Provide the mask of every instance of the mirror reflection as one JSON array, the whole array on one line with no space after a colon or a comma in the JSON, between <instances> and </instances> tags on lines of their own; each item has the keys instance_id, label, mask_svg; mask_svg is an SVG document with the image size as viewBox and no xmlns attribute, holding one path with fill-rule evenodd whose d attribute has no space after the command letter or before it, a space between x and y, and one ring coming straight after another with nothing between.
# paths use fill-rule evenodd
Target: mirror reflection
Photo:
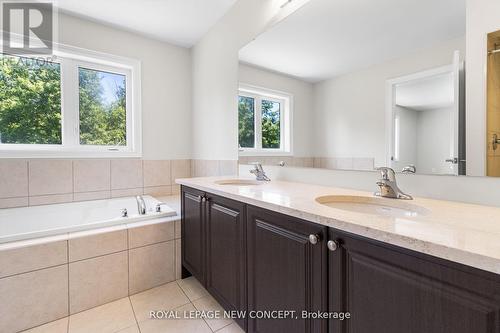
<instances>
[{"instance_id":1,"label":"mirror reflection","mask_svg":"<svg viewBox=\"0 0 500 333\"><path fill-rule=\"evenodd\" d=\"M465 175L467 171L466 145L465 74L465 0L414 1L410 0L353 1L341 0L311 0L307 5L263 33L240 50L239 85L239 142L240 162L245 163L255 161L273 165L351 170L372 170L377 167L388 166L399 172L442 175Z\"/></svg>"}]
</instances>

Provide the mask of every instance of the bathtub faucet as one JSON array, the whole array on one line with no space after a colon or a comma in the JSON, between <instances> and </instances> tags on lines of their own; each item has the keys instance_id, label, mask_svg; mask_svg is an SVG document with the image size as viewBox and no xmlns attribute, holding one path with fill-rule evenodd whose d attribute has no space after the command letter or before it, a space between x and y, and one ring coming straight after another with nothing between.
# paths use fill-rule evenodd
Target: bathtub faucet
<instances>
[{"instance_id":1,"label":"bathtub faucet","mask_svg":"<svg viewBox=\"0 0 500 333\"><path fill-rule=\"evenodd\" d=\"M139 215L145 215L146 213L146 205L144 200L142 196L140 195L138 196L136 196L136 198L138 210Z\"/></svg>"}]
</instances>

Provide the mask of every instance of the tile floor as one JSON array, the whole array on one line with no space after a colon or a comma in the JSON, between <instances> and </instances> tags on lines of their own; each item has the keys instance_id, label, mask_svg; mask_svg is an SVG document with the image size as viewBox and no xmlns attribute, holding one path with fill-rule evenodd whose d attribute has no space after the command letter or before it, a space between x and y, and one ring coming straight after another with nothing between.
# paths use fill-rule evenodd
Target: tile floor
<instances>
[{"instance_id":1,"label":"tile floor","mask_svg":"<svg viewBox=\"0 0 500 333\"><path fill-rule=\"evenodd\" d=\"M149 312L153 310L177 310L181 315L185 311L198 310L202 311L211 310L222 310L221 306L212 298L196 279L191 277L184 280L178 280L89 310L81 312L59 320L25 331L23 333L171 333L210 333L214 332L221 333L243 333L242 329L230 319L149 319Z\"/></svg>"}]
</instances>

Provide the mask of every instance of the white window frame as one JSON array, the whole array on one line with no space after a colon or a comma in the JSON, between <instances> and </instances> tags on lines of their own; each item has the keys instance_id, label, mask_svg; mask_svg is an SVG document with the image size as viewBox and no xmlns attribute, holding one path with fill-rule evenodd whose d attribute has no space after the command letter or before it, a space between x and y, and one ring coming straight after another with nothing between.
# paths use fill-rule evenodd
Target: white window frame
<instances>
[{"instance_id":1,"label":"white window frame","mask_svg":"<svg viewBox=\"0 0 500 333\"><path fill-rule=\"evenodd\" d=\"M137 60L79 48L61 44L54 44L53 58L49 61L60 64L61 76L61 119L62 145L40 144L0 144L0 158L71 158L142 157L142 128L141 105L141 63ZM79 75L78 71L79 67L93 70L102 71L123 75L126 77L126 132L127 145L121 146L80 145L79 116Z\"/></svg>"},{"instance_id":2,"label":"white window frame","mask_svg":"<svg viewBox=\"0 0 500 333\"><path fill-rule=\"evenodd\" d=\"M238 97L241 96L253 98L255 102L254 107L254 128L255 132L254 139L254 148L239 147L239 156L289 156L293 155L292 144L292 133L293 99L293 95L285 92L260 87L247 84L239 84ZM280 148L262 148L262 100L266 100L280 103Z\"/></svg>"}]
</instances>

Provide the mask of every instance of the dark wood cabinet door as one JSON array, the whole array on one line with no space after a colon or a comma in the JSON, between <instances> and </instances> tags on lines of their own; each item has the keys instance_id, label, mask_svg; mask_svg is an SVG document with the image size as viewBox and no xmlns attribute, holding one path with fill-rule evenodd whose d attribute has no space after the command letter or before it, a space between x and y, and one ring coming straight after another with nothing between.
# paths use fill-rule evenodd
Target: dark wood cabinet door
<instances>
[{"instance_id":1,"label":"dark wood cabinet door","mask_svg":"<svg viewBox=\"0 0 500 333\"><path fill-rule=\"evenodd\" d=\"M327 326L326 320L302 319L302 311L327 311L327 256L325 243L327 228L318 224L314 224L259 208L248 206L247 211L248 283L248 310L259 311L280 310L297 311L298 319L266 319L248 318L248 332L254 333L275 333L280 332L293 333L326 332ZM319 239L318 243L314 245L309 241L309 235L317 235Z\"/></svg>"},{"instance_id":2,"label":"dark wood cabinet door","mask_svg":"<svg viewBox=\"0 0 500 333\"><path fill-rule=\"evenodd\" d=\"M352 318L341 325L336 320L330 323L330 332L363 333L488 333L500 333L500 276L411 251L358 237L332 231L329 238L339 240L342 248L329 254L330 278L330 311L347 310L351 313Z\"/></svg>"},{"instance_id":3,"label":"dark wood cabinet door","mask_svg":"<svg viewBox=\"0 0 500 333\"><path fill-rule=\"evenodd\" d=\"M181 198L182 211L181 222L182 223L181 232L182 261L183 269L186 269L205 286L206 279L205 240L205 225L204 220L205 210L204 197L205 193L194 189L188 188L183 186Z\"/></svg>"},{"instance_id":4,"label":"dark wood cabinet door","mask_svg":"<svg viewBox=\"0 0 500 333\"><path fill-rule=\"evenodd\" d=\"M207 234L207 289L222 306L227 311L246 311L246 255L245 204L209 194L207 194L207 216L206 220ZM243 328L245 328L245 320L242 318L235 321Z\"/></svg>"}]
</instances>

